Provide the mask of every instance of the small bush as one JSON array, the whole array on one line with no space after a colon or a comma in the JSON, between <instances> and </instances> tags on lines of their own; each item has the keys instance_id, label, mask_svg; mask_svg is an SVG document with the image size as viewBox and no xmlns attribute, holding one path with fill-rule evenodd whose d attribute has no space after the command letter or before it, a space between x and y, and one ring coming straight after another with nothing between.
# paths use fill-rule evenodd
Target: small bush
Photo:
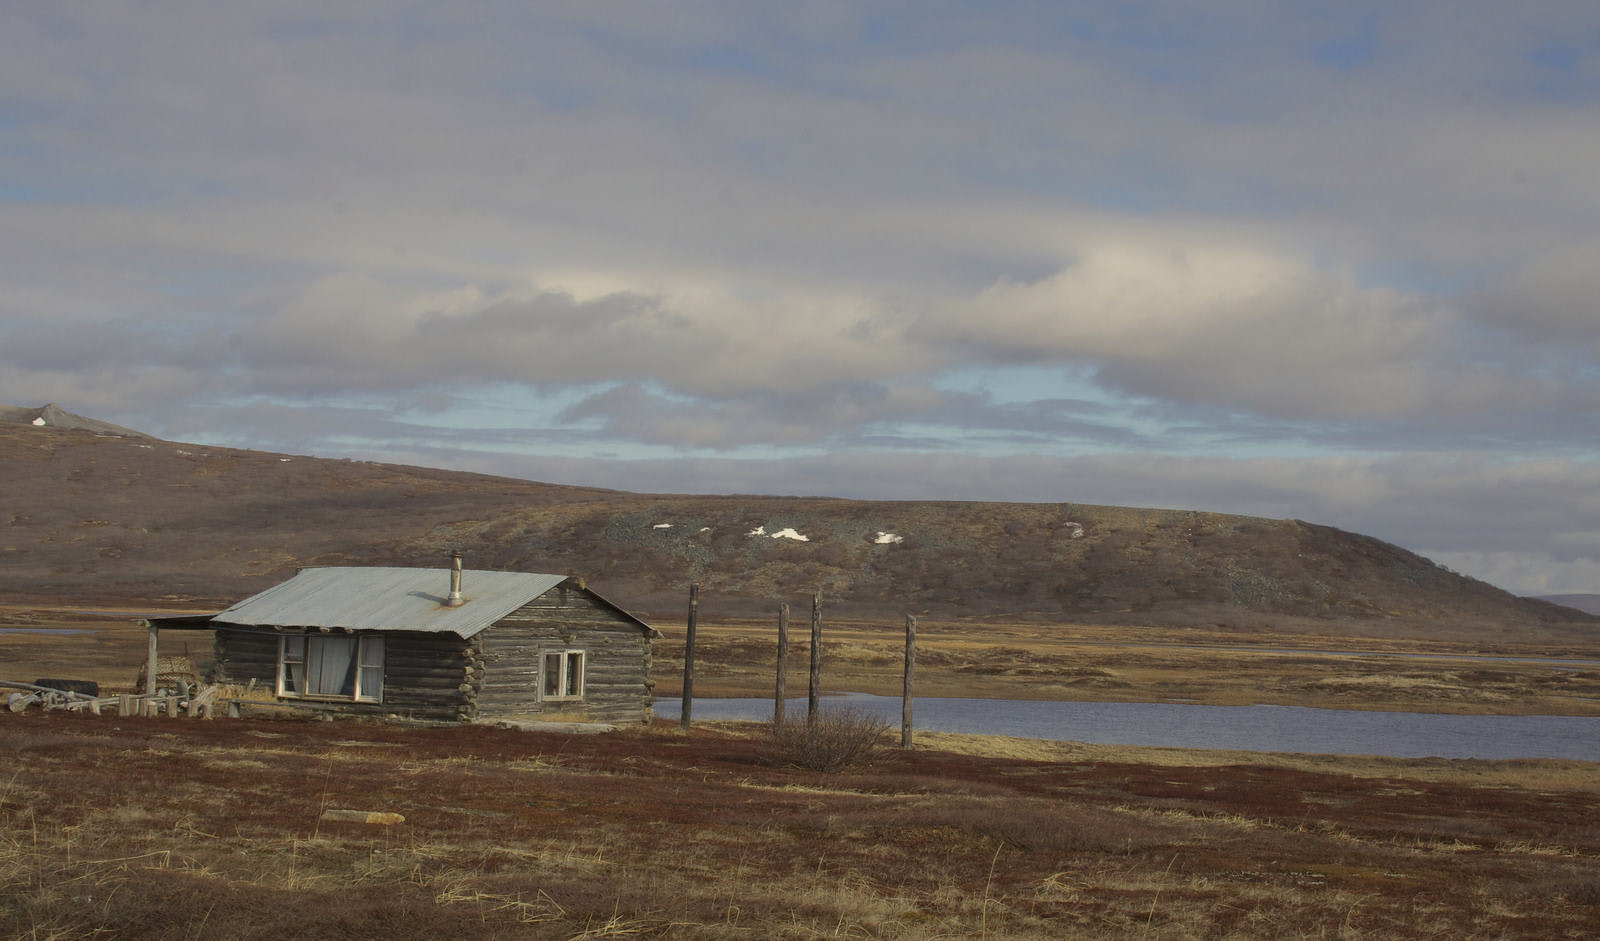
<instances>
[{"instance_id":1,"label":"small bush","mask_svg":"<svg viewBox=\"0 0 1600 941\"><path fill-rule=\"evenodd\" d=\"M854 708L844 707L821 710L812 723L803 718L789 719L772 727L770 756L775 763L812 771L833 772L864 762L889 728L888 723L876 716Z\"/></svg>"}]
</instances>

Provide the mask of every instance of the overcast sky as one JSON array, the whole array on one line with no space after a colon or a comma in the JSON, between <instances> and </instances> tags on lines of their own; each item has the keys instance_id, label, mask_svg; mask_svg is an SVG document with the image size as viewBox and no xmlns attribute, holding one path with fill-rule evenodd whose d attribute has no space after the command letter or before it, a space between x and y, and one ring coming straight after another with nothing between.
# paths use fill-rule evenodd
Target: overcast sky
<instances>
[{"instance_id":1,"label":"overcast sky","mask_svg":"<svg viewBox=\"0 0 1600 941\"><path fill-rule=\"evenodd\" d=\"M1588 0L1404 2L808 3L198 3L6 3L0 7L0 403L62 407L173 439L321 455L392 460L634 490L1104 503L1295 517L1373 534L1519 593L1600 591L1600 8Z\"/></svg>"}]
</instances>

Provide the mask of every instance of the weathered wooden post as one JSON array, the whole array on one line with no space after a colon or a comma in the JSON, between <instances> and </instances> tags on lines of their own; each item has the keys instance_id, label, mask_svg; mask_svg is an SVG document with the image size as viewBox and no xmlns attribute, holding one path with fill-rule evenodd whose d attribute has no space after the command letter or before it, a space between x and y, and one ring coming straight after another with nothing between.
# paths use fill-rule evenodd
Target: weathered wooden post
<instances>
[{"instance_id":1,"label":"weathered wooden post","mask_svg":"<svg viewBox=\"0 0 1600 941\"><path fill-rule=\"evenodd\" d=\"M809 678L808 707L807 722L812 725L816 720L819 711L820 677L821 604L822 598L820 591L812 595L812 609Z\"/></svg>"},{"instance_id":2,"label":"weathered wooden post","mask_svg":"<svg viewBox=\"0 0 1600 941\"><path fill-rule=\"evenodd\" d=\"M148 629L147 658L147 666L145 682L143 693L147 696L152 696L156 693L158 666L158 628L152 621L146 621Z\"/></svg>"},{"instance_id":3,"label":"weathered wooden post","mask_svg":"<svg viewBox=\"0 0 1600 941\"><path fill-rule=\"evenodd\" d=\"M778 617L778 628L775 693L773 720L775 727L782 727L786 720L786 677L788 648L789 606L787 602L780 602Z\"/></svg>"},{"instance_id":4,"label":"weathered wooden post","mask_svg":"<svg viewBox=\"0 0 1600 941\"><path fill-rule=\"evenodd\" d=\"M682 686L682 705L680 725L683 730L689 730L691 722L693 691L694 649L698 608L698 583L690 585L690 595L684 654L684 672Z\"/></svg>"},{"instance_id":5,"label":"weathered wooden post","mask_svg":"<svg viewBox=\"0 0 1600 941\"><path fill-rule=\"evenodd\" d=\"M907 614L905 630L905 648L901 743L901 748L911 748L913 741L913 711L916 633L916 618Z\"/></svg>"}]
</instances>

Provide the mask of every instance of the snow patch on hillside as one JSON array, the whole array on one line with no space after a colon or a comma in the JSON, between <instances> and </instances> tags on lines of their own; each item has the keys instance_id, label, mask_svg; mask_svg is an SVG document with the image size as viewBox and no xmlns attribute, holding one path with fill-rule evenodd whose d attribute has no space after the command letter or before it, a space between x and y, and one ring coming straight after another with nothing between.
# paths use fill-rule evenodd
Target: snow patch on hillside
<instances>
[{"instance_id":1,"label":"snow patch on hillside","mask_svg":"<svg viewBox=\"0 0 1600 941\"><path fill-rule=\"evenodd\" d=\"M768 533L763 523L750 531L745 535L753 537L761 536L776 539L788 539L803 542L810 542L809 537L800 533L792 527L785 528L776 532Z\"/></svg>"}]
</instances>

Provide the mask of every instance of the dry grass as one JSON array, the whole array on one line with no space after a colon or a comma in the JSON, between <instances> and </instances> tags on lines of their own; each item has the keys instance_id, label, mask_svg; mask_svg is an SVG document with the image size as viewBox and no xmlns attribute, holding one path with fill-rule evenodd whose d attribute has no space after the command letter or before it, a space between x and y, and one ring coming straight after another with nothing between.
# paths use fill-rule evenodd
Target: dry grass
<instances>
[{"instance_id":1,"label":"dry grass","mask_svg":"<svg viewBox=\"0 0 1600 941\"><path fill-rule=\"evenodd\" d=\"M1005 742L964 740L968 751L885 749L867 766L824 776L771 766L756 728L706 727L685 735L666 725L609 736L569 736L472 728L424 730L341 723L119 719L37 714L0 718L0 749L16 759L0 780L0 936L23 938L648 938L1285 937L1406 938L1590 937L1600 933L1600 825L1595 766L1566 763L1311 762L1153 750L1068 750L1007 758ZM329 807L402 813L405 823L383 827L322 819Z\"/></svg>"},{"instance_id":2,"label":"dry grass","mask_svg":"<svg viewBox=\"0 0 1600 941\"><path fill-rule=\"evenodd\" d=\"M1475 655L1600 659L1600 651L1551 647L1405 642L1386 637L1323 637L1261 631L1247 636L1231 632L1123 627L1078 623L918 622L917 685L919 695L1076 701L1193 702L1215 705L1274 704L1333 708L1461 713L1600 715L1600 668L1574 670L1532 661L1474 660ZM762 696L773 691L776 621L700 622L697 629L696 693L703 696ZM825 622L822 647L823 681L827 689L899 695L903 657L903 626L896 623ZM676 695L681 683L681 638L670 635L655 644L657 694ZM789 690L804 690L809 633L791 631Z\"/></svg>"},{"instance_id":3,"label":"dry grass","mask_svg":"<svg viewBox=\"0 0 1600 941\"><path fill-rule=\"evenodd\" d=\"M1215 705L1262 703L1337 708L1470 713L1600 715L1600 668L1575 670L1540 663L1459 659L1474 654L1600 658L1600 650L1563 647L1404 642L1384 637L1323 637L1259 631L1245 636L1234 632L1123 627L1083 623L942 622L919 621L918 695L1080 701L1190 701ZM0 606L0 627L83 631L87 633L0 633L0 660L7 664L4 678L27 680L49 676L96 680L108 691L132 690L145 650L146 632L128 618L67 610ZM772 693L776 622L701 620L698 626L696 692L702 696L763 696ZM903 657L903 623L829 620L824 624L823 681L827 689L899 695ZM682 677L682 633L662 624L668 635L654 644L657 695L677 695ZM162 639L163 652L186 654L206 671L210 657L210 636L169 631ZM804 690L808 631L792 630L789 690ZM1364 651L1343 655L1317 652L1322 649Z\"/></svg>"}]
</instances>

